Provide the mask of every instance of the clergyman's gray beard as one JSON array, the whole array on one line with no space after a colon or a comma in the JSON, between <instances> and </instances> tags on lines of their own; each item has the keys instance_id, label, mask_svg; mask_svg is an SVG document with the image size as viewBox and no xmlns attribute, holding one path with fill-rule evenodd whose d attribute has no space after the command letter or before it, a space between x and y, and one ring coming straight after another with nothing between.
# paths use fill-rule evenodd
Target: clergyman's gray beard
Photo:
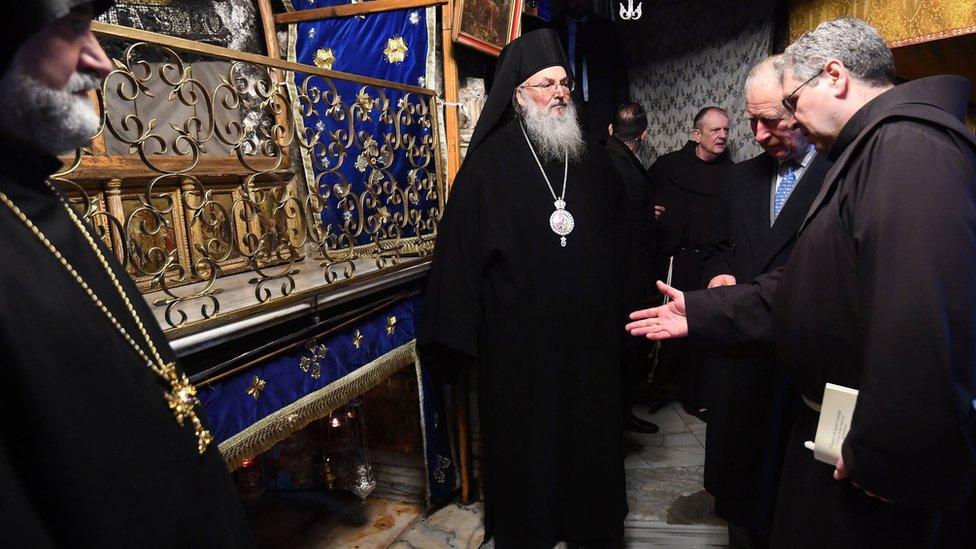
<instances>
[{"instance_id":1,"label":"clergyman's gray beard","mask_svg":"<svg viewBox=\"0 0 976 549\"><path fill-rule=\"evenodd\" d=\"M528 100L521 113L530 139L540 157L549 160L562 160L567 153L571 162L576 162L583 158L585 147L574 104L570 102L565 106L561 115L551 116L545 107L540 107Z\"/></svg>"},{"instance_id":2,"label":"clergyman's gray beard","mask_svg":"<svg viewBox=\"0 0 976 549\"><path fill-rule=\"evenodd\" d=\"M88 98L74 93L96 89L99 85L99 79L91 74L75 72L62 90L52 89L26 72L18 63L14 63L0 81L0 133L26 143L52 155L62 154L87 144L98 130L100 123L99 117Z\"/></svg>"}]
</instances>

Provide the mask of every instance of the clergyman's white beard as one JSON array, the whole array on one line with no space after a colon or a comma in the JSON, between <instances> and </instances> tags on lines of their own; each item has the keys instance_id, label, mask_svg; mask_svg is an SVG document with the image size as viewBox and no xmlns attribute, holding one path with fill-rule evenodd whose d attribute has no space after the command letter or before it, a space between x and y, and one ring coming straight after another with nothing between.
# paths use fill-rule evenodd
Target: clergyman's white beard
<instances>
[{"instance_id":1,"label":"clergyman's white beard","mask_svg":"<svg viewBox=\"0 0 976 549\"><path fill-rule=\"evenodd\" d=\"M52 155L62 154L87 144L99 129L100 120L88 97L74 94L78 92L92 90L99 86L99 79L91 74L75 72L62 90L54 89L33 77L15 62L0 81L0 133L33 146L38 149Z\"/></svg>"},{"instance_id":2,"label":"clergyman's white beard","mask_svg":"<svg viewBox=\"0 0 976 549\"><path fill-rule=\"evenodd\" d=\"M528 133L533 145L540 157L549 160L562 160L567 153L570 161L576 162L582 158L585 151L585 144L578 121L575 105L569 101L560 114L552 115L547 107L540 107L531 101L527 101L520 111Z\"/></svg>"}]
</instances>

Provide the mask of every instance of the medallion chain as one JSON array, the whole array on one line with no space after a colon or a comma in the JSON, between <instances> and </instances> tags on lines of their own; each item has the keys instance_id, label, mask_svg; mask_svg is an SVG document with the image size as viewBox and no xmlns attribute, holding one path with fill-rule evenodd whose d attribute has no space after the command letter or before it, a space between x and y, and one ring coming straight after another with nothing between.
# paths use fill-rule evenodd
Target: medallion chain
<instances>
[{"instance_id":1,"label":"medallion chain","mask_svg":"<svg viewBox=\"0 0 976 549\"><path fill-rule=\"evenodd\" d=\"M173 362L168 363L162 358L124 289L108 262L81 220L62 197L56 191L51 181L45 181L50 190L57 196L67 212L69 217L85 238L115 287L152 354L152 359L119 321L72 265L49 239L7 195L0 190L0 199L32 233L54 256L94 303L137 354L156 375L168 383L171 390L163 394L178 425L182 426L188 418L193 426L198 443L198 452L202 455L212 440L212 435L204 426L195 409L200 404L195 388L190 382L186 375L178 372Z\"/></svg>"}]
</instances>

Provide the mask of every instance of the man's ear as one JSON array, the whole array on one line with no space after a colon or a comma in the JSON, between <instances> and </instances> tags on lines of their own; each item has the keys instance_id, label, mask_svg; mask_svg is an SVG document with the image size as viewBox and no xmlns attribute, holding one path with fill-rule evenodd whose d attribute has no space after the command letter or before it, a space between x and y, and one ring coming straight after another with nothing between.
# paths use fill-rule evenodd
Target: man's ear
<instances>
[{"instance_id":1,"label":"man's ear","mask_svg":"<svg viewBox=\"0 0 976 549\"><path fill-rule=\"evenodd\" d=\"M701 135L701 130L696 128L692 131L691 136L692 140L696 142L696 143L700 143Z\"/></svg>"},{"instance_id":2,"label":"man's ear","mask_svg":"<svg viewBox=\"0 0 976 549\"><path fill-rule=\"evenodd\" d=\"M641 143L645 142L648 136L648 130L646 129L641 133L640 138Z\"/></svg>"},{"instance_id":3,"label":"man's ear","mask_svg":"<svg viewBox=\"0 0 976 549\"><path fill-rule=\"evenodd\" d=\"M523 107L526 105L525 101L522 96L521 89L517 88L516 87L515 94L515 99L518 104L519 105Z\"/></svg>"},{"instance_id":4,"label":"man's ear","mask_svg":"<svg viewBox=\"0 0 976 549\"><path fill-rule=\"evenodd\" d=\"M612 136L614 132L613 129L613 124L611 123L612 124L608 124L608 134Z\"/></svg>"},{"instance_id":5,"label":"man's ear","mask_svg":"<svg viewBox=\"0 0 976 549\"><path fill-rule=\"evenodd\" d=\"M849 71L839 59L830 59L825 63L824 70L824 74L822 78L826 79L831 95L839 99L843 99L848 93L851 82L851 76Z\"/></svg>"}]
</instances>

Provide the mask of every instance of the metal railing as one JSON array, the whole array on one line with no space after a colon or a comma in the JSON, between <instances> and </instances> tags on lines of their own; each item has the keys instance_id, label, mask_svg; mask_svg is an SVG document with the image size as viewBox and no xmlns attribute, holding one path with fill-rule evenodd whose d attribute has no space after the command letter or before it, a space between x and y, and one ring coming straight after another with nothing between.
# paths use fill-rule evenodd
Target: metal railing
<instances>
[{"instance_id":1,"label":"metal railing","mask_svg":"<svg viewBox=\"0 0 976 549\"><path fill-rule=\"evenodd\" d=\"M165 329L183 335L235 318L229 311L256 311L349 282L365 274L374 276L431 253L444 200L436 104L433 90L332 71L118 26L96 23L92 27L112 56L115 67L95 95L103 124L89 146L79 150L54 179L66 189L73 204L95 228L155 306Z\"/></svg>"}]
</instances>

